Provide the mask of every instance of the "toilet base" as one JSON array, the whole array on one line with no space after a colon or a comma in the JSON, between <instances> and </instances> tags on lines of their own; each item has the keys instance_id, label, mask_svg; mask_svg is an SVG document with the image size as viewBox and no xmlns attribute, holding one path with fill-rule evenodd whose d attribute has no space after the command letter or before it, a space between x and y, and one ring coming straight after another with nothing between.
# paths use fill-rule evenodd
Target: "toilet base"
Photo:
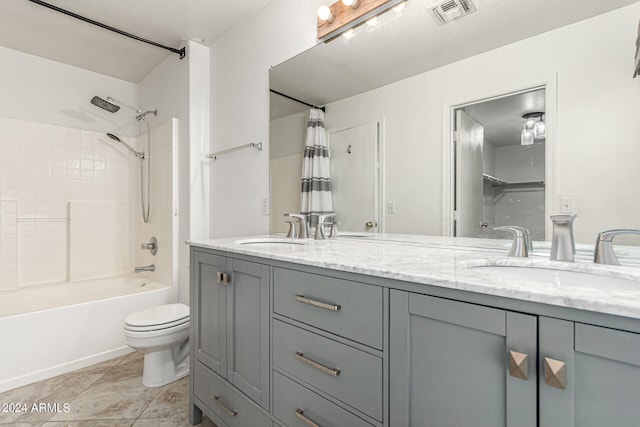
<instances>
[{"instance_id":1,"label":"toilet base","mask_svg":"<svg viewBox=\"0 0 640 427\"><path fill-rule=\"evenodd\" d=\"M170 348L164 350L149 352L144 354L143 376L142 381L143 385L147 387L159 387L165 385L189 375L189 356L185 357L182 362L176 365L172 349Z\"/></svg>"}]
</instances>

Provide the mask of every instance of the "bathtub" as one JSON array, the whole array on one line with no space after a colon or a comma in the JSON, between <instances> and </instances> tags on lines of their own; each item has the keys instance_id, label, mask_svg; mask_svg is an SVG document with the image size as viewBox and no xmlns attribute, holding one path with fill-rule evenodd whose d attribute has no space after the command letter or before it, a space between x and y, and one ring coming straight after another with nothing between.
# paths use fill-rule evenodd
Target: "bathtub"
<instances>
[{"instance_id":1,"label":"bathtub","mask_svg":"<svg viewBox=\"0 0 640 427\"><path fill-rule=\"evenodd\" d=\"M169 286L138 277L115 277L90 280L33 286L17 290L0 292L0 339L2 343L0 370L0 392L65 373L129 353L133 350L124 343L123 324L125 317L132 312L156 305L170 303L173 295Z\"/></svg>"}]
</instances>

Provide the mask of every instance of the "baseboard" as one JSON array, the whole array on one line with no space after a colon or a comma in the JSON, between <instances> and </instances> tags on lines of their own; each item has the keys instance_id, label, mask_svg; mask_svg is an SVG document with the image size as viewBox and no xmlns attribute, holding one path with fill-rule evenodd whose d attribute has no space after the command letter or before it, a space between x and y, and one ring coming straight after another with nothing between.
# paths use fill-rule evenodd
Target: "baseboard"
<instances>
[{"instance_id":1,"label":"baseboard","mask_svg":"<svg viewBox=\"0 0 640 427\"><path fill-rule=\"evenodd\" d=\"M130 346L124 346L115 349L89 356L45 369L10 379L0 382L0 393L60 375L84 368L88 366L106 361L110 359L125 355L134 351Z\"/></svg>"}]
</instances>

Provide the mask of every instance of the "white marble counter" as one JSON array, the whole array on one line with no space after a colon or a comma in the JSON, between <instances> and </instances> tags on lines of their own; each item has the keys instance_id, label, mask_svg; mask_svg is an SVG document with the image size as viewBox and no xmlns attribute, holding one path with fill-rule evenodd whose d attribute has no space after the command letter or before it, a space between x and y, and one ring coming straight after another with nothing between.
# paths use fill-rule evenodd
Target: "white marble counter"
<instances>
[{"instance_id":1,"label":"white marble counter","mask_svg":"<svg viewBox=\"0 0 640 427\"><path fill-rule=\"evenodd\" d=\"M216 239L191 242L194 246L306 265L479 293L640 319L640 268L637 263L637 249L628 247L620 250L620 261L630 266L605 266L592 264L592 247L579 245L575 263L549 262L548 244L534 250L529 259L506 257L511 241L488 239L471 239L429 236L399 235L373 235L362 238L345 236L324 241L298 240L294 244L268 243L275 236L257 236ZM595 287L541 282L503 277L471 267L485 265L528 266L540 268L585 272L624 279L637 280L639 285L626 289L599 289ZM245 244L261 238L266 240L261 244Z\"/></svg>"}]
</instances>

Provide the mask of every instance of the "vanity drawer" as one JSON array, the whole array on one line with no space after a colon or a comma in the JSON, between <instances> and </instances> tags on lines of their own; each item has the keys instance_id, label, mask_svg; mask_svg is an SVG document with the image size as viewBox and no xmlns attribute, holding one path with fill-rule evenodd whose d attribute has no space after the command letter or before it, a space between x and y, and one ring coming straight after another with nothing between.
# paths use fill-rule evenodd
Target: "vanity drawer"
<instances>
[{"instance_id":1,"label":"vanity drawer","mask_svg":"<svg viewBox=\"0 0 640 427\"><path fill-rule=\"evenodd\" d=\"M194 384L194 392L196 397L200 399L203 403L223 421L228 425L232 427L236 426L239 427L249 426L256 427L271 427L273 422L259 409L250 403L249 399L212 371L207 368L199 362L195 362L192 377Z\"/></svg>"},{"instance_id":2,"label":"vanity drawer","mask_svg":"<svg viewBox=\"0 0 640 427\"><path fill-rule=\"evenodd\" d=\"M326 338L274 319L273 326L273 362L275 367L285 371L379 421L382 421L382 382L383 366L381 358L330 339Z\"/></svg>"},{"instance_id":3,"label":"vanity drawer","mask_svg":"<svg viewBox=\"0 0 640 427\"><path fill-rule=\"evenodd\" d=\"M303 417L319 426L326 427L371 427L371 425L347 411L274 370L273 378L274 384L274 410L273 415L289 427L307 427L312 424L303 421Z\"/></svg>"},{"instance_id":4,"label":"vanity drawer","mask_svg":"<svg viewBox=\"0 0 640 427\"><path fill-rule=\"evenodd\" d=\"M274 267L274 312L353 340L377 349L382 349L383 322L383 291L381 287L314 274Z\"/></svg>"}]
</instances>

